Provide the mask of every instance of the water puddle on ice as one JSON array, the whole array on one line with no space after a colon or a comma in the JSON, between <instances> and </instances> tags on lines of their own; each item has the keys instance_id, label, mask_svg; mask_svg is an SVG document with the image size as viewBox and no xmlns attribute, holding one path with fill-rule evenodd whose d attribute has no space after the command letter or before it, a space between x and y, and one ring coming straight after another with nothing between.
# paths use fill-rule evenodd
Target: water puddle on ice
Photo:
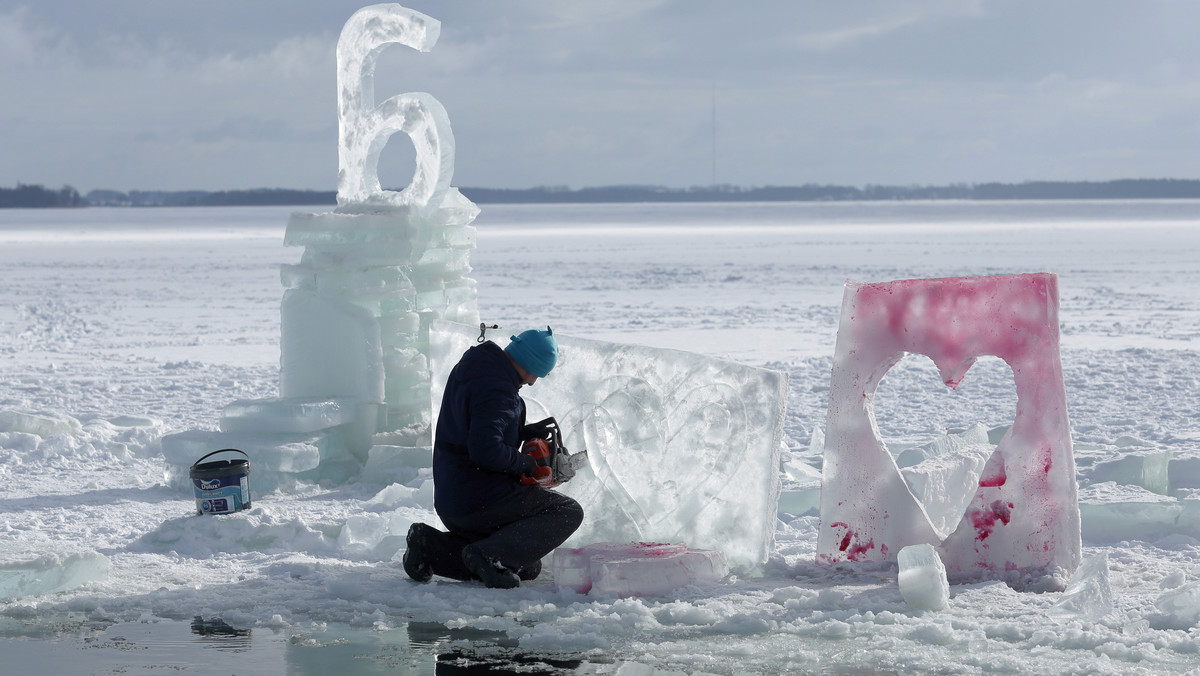
<instances>
[{"instance_id":1,"label":"water puddle on ice","mask_svg":"<svg viewBox=\"0 0 1200 676\"><path fill-rule=\"evenodd\" d=\"M410 624L397 629L371 629L324 625L305 630L237 629L219 619L196 618L192 621L162 620L105 624L66 620L25 624L11 619L0 622L0 653L8 664L36 666L41 673L64 674L128 675L174 673L315 676L319 675L512 673L541 674L572 673L583 661L530 657L512 652L515 644L501 634L479 630L451 630L440 624Z\"/></svg>"},{"instance_id":2,"label":"water puddle on ice","mask_svg":"<svg viewBox=\"0 0 1200 676\"><path fill-rule=\"evenodd\" d=\"M398 628L367 628L327 624L304 629L238 629L217 618L196 618L191 621L157 619L146 622L101 623L69 618L24 621L0 617L0 653L7 665L20 665L23 671L50 674L80 674L133 676L165 673L202 674L254 674L258 676L353 676L377 674L422 675L489 674L672 674L687 673L624 660L619 657L525 655L516 650L516 641L499 632L472 628L450 629L439 623L410 623ZM844 665L814 663L811 673L854 676L897 672Z\"/></svg>"}]
</instances>

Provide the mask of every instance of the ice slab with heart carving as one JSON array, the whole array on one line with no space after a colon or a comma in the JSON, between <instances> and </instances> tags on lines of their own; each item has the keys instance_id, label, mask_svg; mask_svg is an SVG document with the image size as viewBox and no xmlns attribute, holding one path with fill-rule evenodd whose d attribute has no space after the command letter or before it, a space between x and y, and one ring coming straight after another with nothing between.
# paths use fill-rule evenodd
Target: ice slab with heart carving
<instances>
[{"instance_id":1,"label":"ice slab with heart carving","mask_svg":"<svg viewBox=\"0 0 1200 676\"><path fill-rule=\"evenodd\" d=\"M787 388L787 374L681 351L576 338L556 332L560 357L551 375L522 390L531 422L551 415L557 419L570 452L588 451L588 465L558 490L579 500L585 511L584 523L564 546L577 547L587 543L640 541L685 542L698 548L720 550L735 572L758 572L772 550L780 485L779 466ZM439 411L442 389L451 369L480 336L480 328L439 320L429 326L434 416ZM487 335L503 347L512 331Z\"/></svg>"},{"instance_id":2,"label":"ice slab with heart carving","mask_svg":"<svg viewBox=\"0 0 1200 676\"><path fill-rule=\"evenodd\" d=\"M1061 587L1080 563L1081 528L1059 345L1057 276L1046 273L985 277L904 280L881 283L847 282L834 357L824 457L817 558L824 563L891 561L906 545L936 544L951 578L1002 578L1016 585ZM874 417L873 396L882 378L907 353L922 354L933 360L947 386L957 387L979 356L997 356L1012 368L1017 397L1015 420L979 473L969 475L978 484L956 528L943 538L906 482L880 436Z\"/></svg>"}]
</instances>

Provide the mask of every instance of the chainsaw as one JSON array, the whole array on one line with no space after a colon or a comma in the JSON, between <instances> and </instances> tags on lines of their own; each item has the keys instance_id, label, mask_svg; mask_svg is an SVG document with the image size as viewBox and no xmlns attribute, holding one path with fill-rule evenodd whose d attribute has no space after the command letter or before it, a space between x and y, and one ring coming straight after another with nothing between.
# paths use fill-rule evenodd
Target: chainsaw
<instances>
[{"instance_id":1,"label":"chainsaw","mask_svg":"<svg viewBox=\"0 0 1200 676\"><path fill-rule=\"evenodd\" d=\"M560 428L555 418L550 417L540 421L525 425L522 429L521 436L524 440L523 451L532 456L542 465L548 464L552 471L552 481L557 484L566 482L573 478L578 470L587 465L587 450L571 454L563 443ZM545 444L538 443L534 440L542 440Z\"/></svg>"}]
</instances>

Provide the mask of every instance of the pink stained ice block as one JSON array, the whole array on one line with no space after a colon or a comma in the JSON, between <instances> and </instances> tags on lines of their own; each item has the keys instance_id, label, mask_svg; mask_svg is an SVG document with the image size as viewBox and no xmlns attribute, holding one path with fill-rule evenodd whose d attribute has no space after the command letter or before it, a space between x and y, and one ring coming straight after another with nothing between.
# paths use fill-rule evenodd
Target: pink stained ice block
<instances>
[{"instance_id":1,"label":"pink stained ice block","mask_svg":"<svg viewBox=\"0 0 1200 676\"><path fill-rule=\"evenodd\" d=\"M684 586L700 582L715 582L728 575L729 569L723 553L715 550L689 550L684 544L603 542L576 548L560 548L554 552L553 565L555 583L560 588L570 589L576 592L624 597L631 596L659 596Z\"/></svg>"},{"instance_id":2,"label":"pink stained ice block","mask_svg":"<svg viewBox=\"0 0 1200 676\"><path fill-rule=\"evenodd\" d=\"M906 280L873 284L847 282L831 379L817 555L820 562L892 560L902 547L925 543L939 545L949 575L963 577L1048 576L1063 580L1078 566L1081 554L1081 531L1059 346L1057 277L1049 273L987 277ZM979 356L998 356L1012 368L1017 397L1016 415L1011 428L984 467L976 492L955 530L942 542L921 503L910 493L874 422L873 395L885 373L907 353L925 354L936 364L947 386L956 387Z\"/></svg>"}]
</instances>

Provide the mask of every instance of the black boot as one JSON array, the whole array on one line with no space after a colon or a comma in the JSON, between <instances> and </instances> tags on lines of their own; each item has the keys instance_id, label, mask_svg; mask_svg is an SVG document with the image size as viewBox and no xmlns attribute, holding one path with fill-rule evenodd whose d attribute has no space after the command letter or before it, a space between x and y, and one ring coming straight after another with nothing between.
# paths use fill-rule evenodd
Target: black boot
<instances>
[{"instance_id":1,"label":"black boot","mask_svg":"<svg viewBox=\"0 0 1200 676\"><path fill-rule=\"evenodd\" d=\"M542 569L542 562L539 560L518 568L516 573L520 580L525 581L530 581L534 580L539 576Z\"/></svg>"},{"instance_id":2,"label":"black boot","mask_svg":"<svg viewBox=\"0 0 1200 676\"><path fill-rule=\"evenodd\" d=\"M404 570L409 577L415 581L423 583L428 582L432 577L431 565L427 559L428 543L428 535L427 530L434 530L429 526L423 523L415 523L410 526L406 538L407 548L402 558Z\"/></svg>"},{"instance_id":3,"label":"black boot","mask_svg":"<svg viewBox=\"0 0 1200 676\"><path fill-rule=\"evenodd\" d=\"M514 588L520 585L520 580L516 574L495 562L488 560L482 552L473 545L469 545L463 549L462 558L464 564L470 572L484 582L488 588Z\"/></svg>"}]
</instances>

